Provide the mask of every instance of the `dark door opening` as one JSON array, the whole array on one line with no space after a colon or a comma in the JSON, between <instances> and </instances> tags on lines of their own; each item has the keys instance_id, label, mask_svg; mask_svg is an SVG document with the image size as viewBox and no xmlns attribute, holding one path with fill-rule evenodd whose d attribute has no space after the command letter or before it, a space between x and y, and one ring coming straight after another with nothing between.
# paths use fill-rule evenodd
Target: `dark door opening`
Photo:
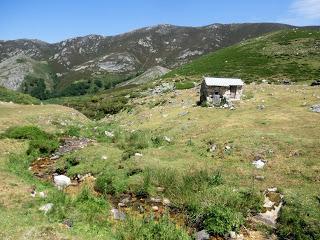
<instances>
[{"instance_id":1,"label":"dark door opening","mask_svg":"<svg viewBox=\"0 0 320 240\"><path fill-rule=\"evenodd\" d=\"M230 86L230 96L231 98L235 98L236 96L237 86Z\"/></svg>"}]
</instances>

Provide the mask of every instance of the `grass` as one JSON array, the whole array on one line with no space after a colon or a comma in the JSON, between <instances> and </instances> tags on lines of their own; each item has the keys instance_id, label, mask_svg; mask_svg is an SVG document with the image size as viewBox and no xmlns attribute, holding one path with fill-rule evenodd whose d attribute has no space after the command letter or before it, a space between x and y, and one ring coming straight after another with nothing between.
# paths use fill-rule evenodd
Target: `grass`
<instances>
[{"instance_id":1,"label":"grass","mask_svg":"<svg viewBox=\"0 0 320 240\"><path fill-rule=\"evenodd\" d=\"M27 94L20 93L12 90L7 89L3 87L0 87L0 101L7 102L11 102L21 104L40 104L40 100L31 96Z\"/></svg>"},{"instance_id":2,"label":"grass","mask_svg":"<svg viewBox=\"0 0 320 240\"><path fill-rule=\"evenodd\" d=\"M231 230L240 231L245 218L261 210L262 202L262 191L270 187L277 187L284 196L286 203L281 213L277 233L282 239L294 237L303 239L312 236L317 237L317 223L320 218L317 196L317 183L319 164L317 160L320 153L317 147L320 143L317 134L319 129L318 114L309 111L309 106L318 102L319 88L300 86L258 85L247 85L244 93L251 97L236 103L236 110L202 108L194 106L199 97L196 89L179 90L158 96L131 99L129 103L134 107L131 113L123 111L110 118L96 122L83 119L82 115L61 106L54 105L36 106L1 105L0 131L5 132L11 125L35 125L40 127L35 131L37 136L44 134L43 129L48 129L45 134L60 134L65 131L68 135L85 136L97 140L93 145L65 155L55 167L67 167L67 176L90 173L97 177L96 189L103 193L100 197L92 194L86 189L74 196L55 194L50 195L50 201L55 202L56 208L49 216L43 216L36 211L41 203L26 200L20 187L15 188L17 198L24 204L17 204L17 211L13 214L5 210L1 213L4 218L9 219L4 229L9 229L15 221L20 227L17 233L7 233L13 236L23 236L23 229L33 225L28 215L20 219L13 218L19 211L28 211L33 216L53 228L53 235L59 232L58 224L66 218L74 220L74 227L68 232L60 232L65 236L76 236L82 239L97 234L96 238L135 239L168 239L172 237L184 239L190 238L187 227L200 229L204 228L217 235L222 235ZM115 223L107 217L110 205L103 196L108 193L118 198L124 193L133 193L139 196L164 197L170 199L172 206L184 216L186 221L181 222L176 218L162 218L157 221L150 214L143 217L128 214L127 222ZM27 156L28 142L7 138L0 140L4 150L0 155L0 170L22 186L27 186L34 183L41 188L46 188L56 193L52 186L44 186L39 183L26 171L29 161ZM266 167L261 170L253 169L252 160L258 155L267 160ZM19 155L8 170L8 162L11 158L4 152L14 152L16 147L25 155ZM257 182L253 180L255 175L265 175L265 180ZM150 108L149 103L161 101L163 99L171 99ZM12 202L7 197L3 205L6 210ZM207 150L213 142L217 147L212 153ZM30 111L39 114L37 118L29 118ZM256 109L258 104L264 104L266 109L260 110ZM114 136L109 138L104 131L112 132ZM164 140L164 135L171 139L170 143ZM70 111L65 116L60 115L65 110ZM164 187L163 192L158 192L157 187ZM122 158L127 152L131 157ZM16 132L13 136L25 136ZM138 151L142 156L134 156ZM44 231L38 227L37 232ZM180 113L189 112L185 116Z\"/></svg>"},{"instance_id":3,"label":"grass","mask_svg":"<svg viewBox=\"0 0 320 240\"><path fill-rule=\"evenodd\" d=\"M237 77L241 78L247 82L258 81L266 79L272 82L276 82L286 79L296 82L301 81L311 81L318 78L319 74L319 62L320 56L317 50L317 44L320 38L320 31L314 30L303 30L286 30L270 34L243 42L233 46L219 50L195 60L176 69L165 75L168 78L173 78L178 75L183 76L192 76L199 77L204 75L208 75L220 77Z\"/></svg>"}]
</instances>

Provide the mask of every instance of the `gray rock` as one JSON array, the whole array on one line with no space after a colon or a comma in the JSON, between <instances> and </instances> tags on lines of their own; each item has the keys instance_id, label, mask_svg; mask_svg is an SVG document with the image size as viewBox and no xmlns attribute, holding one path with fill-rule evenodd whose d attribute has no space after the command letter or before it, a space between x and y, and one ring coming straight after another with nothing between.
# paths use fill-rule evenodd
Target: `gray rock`
<instances>
[{"instance_id":1,"label":"gray rock","mask_svg":"<svg viewBox=\"0 0 320 240\"><path fill-rule=\"evenodd\" d=\"M156 203L161 203L162 201L160 197L152 197L151 196L150 201Z\"/></svg>"},{"instance_id":2,"label":"gray rock","mask_svg":"<svg viewBox=\"0 0 320 240\"><path fill-rule=\"evenodd\" d=\"M195 240L209 240L210 236L207 232L206 230L202 230L196 233L195 234Z\"/></svg>"},{"instance_id":3,"label":"gray rock","mask_svg":"<svg viewBox=\"0 0 320 240\"><path fill-rule=\"evenodd\" d=\"M71 184L71 179L68 177L64 175L57 175L59 176L54 176L54 182L55 184L60 190L63 189Z\"/></svg>"},{"instance_id":4,"label":"gray rock","mask_svg":"<svg viewBox=\"0 0 320 240\"><path fill-rule=\"evenodd\" d=\"M39 210L44 212L46 214L50 211L51 211L54 205L52 204L54 203L48 203L44 205L39 208Z\"/></svg>"},{"instance_id":5,"label":"gray rock","mask_svg":"<svg viewBox=\"0 0 320 240\"><path fill-rule=\"evenodd\" d=\"M311 105L310 110L313 112L320 113L320 104L316 104L312 106Z\"/></svg>"},{"instance_id":6,"label":"gray rock","mask_svg":"<svg viewBox=\"0 0 320 240\"><path fill-rule=\"evenodd\" d=\"M121 220L121 221L125 220L126 216L125 213L122 212L117 209L113 208L111 211L113 214L113 218L116 220Z\"/></svg>"}]
</instances>

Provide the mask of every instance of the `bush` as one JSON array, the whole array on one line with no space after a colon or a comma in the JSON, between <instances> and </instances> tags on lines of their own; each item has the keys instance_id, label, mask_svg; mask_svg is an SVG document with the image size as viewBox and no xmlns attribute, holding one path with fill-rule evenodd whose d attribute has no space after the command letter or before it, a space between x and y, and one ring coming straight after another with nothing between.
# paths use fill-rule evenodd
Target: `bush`
<instances>
[{"instance_id":1,"label":"bush","mask_svg":"<svg viewBox=\"0 0 320 240\"><path fill-rule=\"evenodd\" d=\"M25 139L34 140L38 139L49 138L49 134L48 134L42 130L35 126L25 126L21 127L11 127L5 131L6 132L2 135L9 138L18 139Z\"/></svg>"},{"instance_id":2,"label":"bush","mask_svg":"<svg viewBox=\"0 0 320 240\"><path fill-rule=\"evenodd\" d=\"M240 226L244 223L244 219L241 213L234 211L235 210L224 206L213 206L205 210L205 214L203 216L203 225L204 227L209 233L214 234L222 235L230 231L235 231L239 230Z\"/></svg>"},{"instance_id":3,"label":"bush","mask_svg":"<svg viewBox=\"0 0 320 240\"><path fill-rule=\"evenodd\" d=\"M124 172L116 171L113 169L108 169L98 176L95 183L95 190L103 194L107 194L116 195L120 193L122 193L126 191L128 186L127 181L128 177Z\"/></svg>"},{"instance_id":4,"label":"bush","mask_svg":"<svg viewBox=\"0 0 320 240\"><path fill-rule=\"evenodd\" d=\"M1 136L16 139L25 139L30 140L29 147L27 151L28 156L29 155L47 155L53 153L59 146L59 141L57 137L48 133L45 132L37 127L33 126L25 126L21 127L12 127L6 130L6 132Z\"/></svg>"},{"instance_id":5,"label":"bush","mask_svg":"<svg viewBox=\"0 0 320 240\"><path fill-rule=\"evenodd\" d=\"M180 83L175 83L175 88L179 90L189 89L194 87L194 83L192 82L178 82Z\"/></svg>"},{"instance_id":6,"label":"bush","mask_svg":"<svg viewBox=\"0 0 320 240\"><path fill-rule=\"evenodd\" d=\"M41 138L34 140L30 141L29 148L27 151L27 154L31 154L34 153L42 155L46 155L54 153L55 151L59 146L59 141L56 139L48 139Z\"/></svg>"},{"instance_id":7,"label":"bush","mask_svg":"<svg viewBox=\"0 0 320 240\"><path fill-rule=\"evenodd\" d=\"M73 136L78 137L80 136L80 131L81 131L80 127L74 126L69 126L66 130L64 134L69 136Z\"/></svg>"},{"instance_id":8,"label":"bush","mask_svg":"<svg viewBox=\"0 0 320 240\"><path fill-rule=\"evenodd\" d=\"M320 225L318 220L308 218L308 214L302 210L298 204L287 204L281 209L279 218L278 219L277 230L277 234L280 239L295 239L299 240L308 239L320 239Z\"/></svg>"}]
</instances>

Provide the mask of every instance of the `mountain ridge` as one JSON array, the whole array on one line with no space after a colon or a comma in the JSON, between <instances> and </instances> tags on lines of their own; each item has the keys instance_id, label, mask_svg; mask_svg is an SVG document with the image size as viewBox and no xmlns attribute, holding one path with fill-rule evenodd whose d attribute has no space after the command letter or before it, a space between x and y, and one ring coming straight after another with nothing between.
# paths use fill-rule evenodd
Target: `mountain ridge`
<instances>
[{"instance_id":1,"label":"mountain ridge","mask_svg":"<svg viewBox=\"0 0 320 240\"><path fill-rule=\"evenodd\" d=\"M75 81L82 80L99 79L107 85L113 85L112 82L116 81L116 83L130 79L144 72L153 67L158 66L173 69L191 61L192 60L206 54L251 38L257 37L268 33L280 30L299 28L307 28L309 27L297 27L285 24L275 23L255 23L221 24L217 23L199 27L187 27L164 24L141 28L125 33L112 36L105 36L92 34L80 37L71 38L66 40L51 44L40 40L18 40L0 41L0 63L17 55L22 54L37 61L46 61L53 75L56 75L56 80L53 79L47 82L55 82L56 93L71 85ZM14 88L19 89L26 76L31 73L27 72L14 77L17 81ZM1 86L8 79L0 79ZM3 67L2 71L7 71L6 66ZM310 28L316 28L312 25Z\"/></svg>"}]
</instances>

